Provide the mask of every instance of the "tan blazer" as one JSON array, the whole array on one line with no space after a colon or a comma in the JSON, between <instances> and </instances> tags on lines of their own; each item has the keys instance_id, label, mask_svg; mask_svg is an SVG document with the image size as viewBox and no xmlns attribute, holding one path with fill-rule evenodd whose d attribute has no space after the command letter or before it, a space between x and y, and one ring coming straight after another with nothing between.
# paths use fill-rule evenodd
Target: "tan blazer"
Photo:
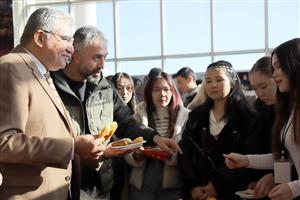
<instances>
[{"instance_id":1,"label":"tan blazer","mask_svg":"<svg viewBox=\"0 0 300 200\"><path fill-rule=\"evenodd\" d=\"M65 200L67 197L71 174L71 155L73 142L71 137L74 137L69 121L63 109L59 109L58 102L54 92L40 73L37 68L30 55L19 45L11 53L0 58L0 170L3 176L3 182L0 188L0 199L22 199Z\"/></svg>"}]
</instances>

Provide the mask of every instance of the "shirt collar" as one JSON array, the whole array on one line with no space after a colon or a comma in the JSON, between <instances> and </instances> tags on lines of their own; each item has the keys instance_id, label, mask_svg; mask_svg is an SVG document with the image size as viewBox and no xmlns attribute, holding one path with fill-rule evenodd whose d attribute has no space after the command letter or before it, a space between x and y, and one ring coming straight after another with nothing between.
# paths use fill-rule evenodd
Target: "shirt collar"
<instances>
[{"instance_id":1,"label":"shirt collar","mask_svg":"<svg viewBox=\"0 0 300 200\"><path fill-rule=\"evenodd\" d=\"M198 92L199 88L198 84L196 87L191 90L192 91L187 92L188 97L189 96L193 95Z\"/></svg>"},{"instance_id":2,"label":"shirt collar","mask_svg":"<svg viewBox=\"0 0 300 200\"><path fill-rule=\"evenodd\" d=\"M209 126L211 135L213 135L216 139L220 133L225 126L227 122L227 120L223 119L221 119L221 120L217 122L213 113L212 108L209 113Z\"/></svg>"}]
</instances>

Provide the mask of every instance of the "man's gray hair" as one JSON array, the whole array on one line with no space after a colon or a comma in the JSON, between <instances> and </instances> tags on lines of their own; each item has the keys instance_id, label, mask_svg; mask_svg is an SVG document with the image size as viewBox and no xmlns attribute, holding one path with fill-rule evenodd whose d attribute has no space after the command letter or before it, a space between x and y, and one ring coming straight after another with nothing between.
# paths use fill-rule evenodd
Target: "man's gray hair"
<instances>
[{"instance_id":1,"label":"man's gray hair","mask_svg":"<svg viewBox=\"0 0 300 200\"><path fill-rule=\"evenodd\" d=\"M97 29L97 27L91 26L83 26L76 30L76 31L73 37L74 38L73 47L74 45L74 50L79 50L82 45L84 46L88 44L90 42L95 40L99 40L104 42L107 46L107 40L102 32Z\"/></svg>"},{"instance_id":2,"label":"man's gray hair","mask_svg":"<svg viewBox=\"0 0 300 200\"><path fill-rule=\"evenodd\" d=\"M74 23L70 15L67 13L62 12L62 11L49 8L39 8L32 13L27 22L22 35L21 37L20 44L24 44L31 40L35 32L40 29L43 30L50 32L54 32L59 29L60 25L64 25L72 27L74 26Z\"/></svg>"}]
</instances>

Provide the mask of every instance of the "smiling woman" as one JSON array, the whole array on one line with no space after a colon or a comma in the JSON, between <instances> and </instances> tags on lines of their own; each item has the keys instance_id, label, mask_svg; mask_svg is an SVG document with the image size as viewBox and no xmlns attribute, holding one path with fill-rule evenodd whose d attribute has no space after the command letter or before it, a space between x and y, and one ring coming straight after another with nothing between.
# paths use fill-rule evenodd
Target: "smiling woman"
<instances>
[{"instance_id":1,"label":"smiling woman","mask_svg":"<svg viewBox=\"0 0 300 200\"><path fill-rule=\"evenodd\" d=\"M250 181L253 175L249 170L240 171L230 171L224 164L222 154L234 149L236 151L258 153L260 148L260 130L261 125L252 107L248 102L242 90L241 83L237 74L229 62L223 60L212 63L208 66L205 75L204 86L207 97L204 103L193 109L189 116L182 138L179 144L184 153L178 156L178 166L181 171L185 198L200 199L206 199L209 197L215 197L225 199L236 199L235 191L242 190Z\"/></svg>"},{"instance_id":2,"label":"smiling woman","mask_svg":"<svg viewBox=\"0 0 300 200\"><path fill-rule=\"evenodd\" d=\"M300 38L295 38L281 44L273 50L271 58L273 71L273 76L277 85L276 100L276 116L272 134L272 153L259 155L242 155L234 153L227 155L225 155L226 159L225 161L228 167L233 168L244 167L260 169L270 169L275 168L274 173L275 178L274 179L278 184L273 186L267 194L271 199L285 199L289 200L296 199L300 199L300 181L299 177L300 173L300 158L299 154L300 138L300 104L299 106L300 98L299 90L300 86L299 78L300 66L299 58L300 52ZM286 167L282 169L276 169L278 162L290 165L290 162L294 164L297 172L298 178L297 180L280 180L280 178L284 174L285 179L290 172L290 168Z\"/></svg>"}]
</instances>

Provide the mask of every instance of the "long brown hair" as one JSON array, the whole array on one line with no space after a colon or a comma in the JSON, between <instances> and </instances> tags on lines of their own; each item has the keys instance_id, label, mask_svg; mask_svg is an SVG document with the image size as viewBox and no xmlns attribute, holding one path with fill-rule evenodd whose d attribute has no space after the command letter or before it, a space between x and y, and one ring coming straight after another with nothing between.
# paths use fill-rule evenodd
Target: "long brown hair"
<instances>
[{"instance_id":1,"label":"long brown hair","mask_svg":"<svg viewBox=\"0 0 300 200\"><path fill-rule=\"evenodd\" d=\"M290 116L292 113L293 133L293 138L296 144L300 147L300 78L300 38L296 38L283 43L273 50L271 59L272 57L272 60L275 53L277 57L279 65L288 78L290 91L285 93L280 92L277 87L276 100L277 103L276 108L276 117L273 129L273 151L276 158L278 158L280 149L280 140L281 132L288 122Z\"/></svg>"},{"instance_id":2,"label":"long brown hair","mask_svg":"<svg viewBox=\"0 0 300 200\"><path fill-rule=\"evenodd\" d=\"M151 113L156 110L153 100L152 96L152 92L154 88L154 84L156 80L163 79L165 79L170 87L172 94L172 98L168 106L169 118L169 122L168 131L171 137L173 136L174 128L176 121L179 109L183 105L181 97L177 89L171 76L164 72L160 71L149 76L149 79L145 87L144 93L144 97L146 105L146 109L148 117L149 125L150 127L155 128L154 121L154 120Z\"/></svg>"}]
</instances>

